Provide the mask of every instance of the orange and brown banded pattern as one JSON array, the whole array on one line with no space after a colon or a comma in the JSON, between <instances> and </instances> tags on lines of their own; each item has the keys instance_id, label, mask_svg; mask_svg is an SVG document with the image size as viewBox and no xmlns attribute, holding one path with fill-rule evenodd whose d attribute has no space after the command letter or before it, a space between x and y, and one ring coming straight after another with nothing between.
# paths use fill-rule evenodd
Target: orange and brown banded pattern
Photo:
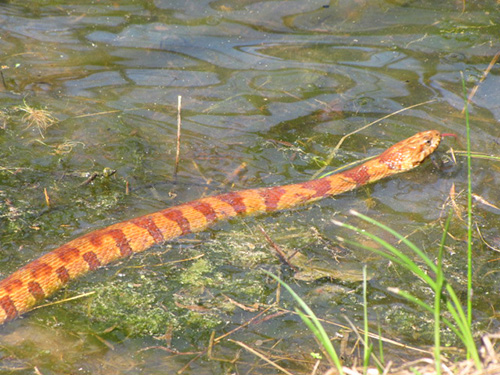
<instances>
[{"instance_id":1,"label":"orange and brown banded pattern","mask_svg":"<svg viewBox=\"0 0 500 375\"><path fill-rule=\"evenodd\" d=\"M437 148L442 136L438 131L432 130L419 133L394 145L377 157L359 166L343 172L319 179L290 185L246 190L199 199L157 212L112 225L106 228L94 231L73 240L29 263L0 282L0 323L10 320L29 310L37 303L72 280L113 261L147 249L154 245L184 235L200 231L217 221L243 214L255 214L285 209L352 190L358 187L413 168L421 164L425 158Z\"/></svg>"}]
</instances>

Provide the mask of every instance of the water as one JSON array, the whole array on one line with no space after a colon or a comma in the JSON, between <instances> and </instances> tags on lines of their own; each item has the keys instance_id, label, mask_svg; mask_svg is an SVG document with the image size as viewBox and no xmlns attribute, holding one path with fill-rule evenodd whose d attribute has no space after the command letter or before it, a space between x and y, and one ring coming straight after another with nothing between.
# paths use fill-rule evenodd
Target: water
<instances>
[{"instance_id":1,"label":"water","mask_svg":"<svg viewBox=\"0 0 500 375\"><path fill-rule=\"evenodd\" d=\"M483 74L499 49L499 8L495 1L470 1L436 5L430 1L206 1L34 2L3 2L0 6L1 47L0 118L0 271L4 276L34 258L90 230L199 197L225 191L306 181L317 172L341 137L391 113L417 105L351 136L343 143L330 168L335 168L376 154L401 139L430 128L457 134L459 140L446 139L439 151L465 149L464 103L461 79L463 74L468 91L479 85L471 101L470 113L472 150L498 156L500 108L498 62L483 79ZM322 318L344 325L343 313L362 327L360 269L366 262L371 275L369 299L372 332L380 326L385 337L424 348L432 344L432 326L415 307L387 292L387 287L398 286L426 299L430 292L412 276L368 252L340 244L335 237L353 235L331 223L331 218L361 225L395 243L383 233L356 220L347 213L351 207L389 224L431 254L436 254L447 209L443 207L454 184L459 208L465 209L466 168L464 156L457 155L459 166L450 172L438 171L430 162L416 170L361 190L287 212L223 223L207 232L168 244L85 277L58 294L51 301L85 295L77 300L42 308L2 327L0 334L4 372L32 373L35 367L42 373L197 373L278 373L229 339L245 343L269 355L290 357L279 363L295 373L310 373L318 347L300 320L291 313L257 321L216 342L211 360L205 354L212 331L219 337L253 318L276 300L276 286L260 270L283 271L259 226L285 251L300 251L315 269L331 269L333 278L297 282L288 269L282 275ZM497 331L498 321L491 313L497 303L499 231L499 210L476 200L474 252L474 316L477 333ZM465 225L456 212L445 256L446 271L460 292L465 291ZM500 206L498 162L473 158L473 192L484 200ZM174 179L178 96L182 96L182 130L181 161ZM386 357L397 361L419 357L423 354L385 343ZM35 124L29 108L48 111L58 122ZM283 291L279 305L293 311L294 303ZM333 338L339 327L328 324L327 330ZM117 171L111 177L102 176L105 168ZM444 337L450 345L458 344L450 334ZM44 188L50 198L50 209L44 197ZM98 177L83 185L94 172Z\"/></svg>"}]
</instances>

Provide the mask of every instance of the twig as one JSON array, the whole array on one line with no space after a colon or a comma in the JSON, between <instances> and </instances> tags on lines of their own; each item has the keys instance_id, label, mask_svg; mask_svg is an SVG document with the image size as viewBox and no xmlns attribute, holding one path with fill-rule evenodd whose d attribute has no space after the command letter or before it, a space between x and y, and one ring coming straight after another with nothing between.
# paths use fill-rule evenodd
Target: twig
<instances>
[{"instance_id":1,"label":"twig","mask_svg":"<svg viewBox=\"0 0 500 375\"><path fill-rule=\"evenodd\" d=\"M104 168L103 172L95 172L91 173L89 177L84 181L77 186L84 186L89 184L94 181L97 177L103 177L107 178L113 176L116 172L116 170L113 170L109 168Z\"/></svg>"},{"instance_id":2,"label":"twig","mask_svg":"<svg viewBox=\"0 0 500 375\"><path fill-rule=\"evenodd\" d=\"M259 229L260 229L269 245L275 250L277 256L281 262L289 267L295 271L297 271L297 267L290 263L288 257L280 247L279 245L275 243L267 233L263 227L259 225Z\"/></svg>"},{"instance_id":3,"label":"twig","mask_svg":"<svg viewBox=\"0 0 500 375\"><path fill-rule=\"evenodd\" d=\"M96 179L99 175L99 173L97 172L93 172L86 180L79 184L79 186L84 186L89 184Z\"/></svg>"}]
</instances>

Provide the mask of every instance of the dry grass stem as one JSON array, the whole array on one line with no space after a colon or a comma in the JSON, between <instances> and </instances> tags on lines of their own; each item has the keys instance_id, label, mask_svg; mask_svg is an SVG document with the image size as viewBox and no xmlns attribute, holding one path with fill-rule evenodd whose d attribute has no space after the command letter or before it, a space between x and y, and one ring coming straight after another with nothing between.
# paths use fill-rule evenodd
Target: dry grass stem
<instances>
[{"instance_id":1,"label":"dry grass stem","mask_svg":"<svg viewBox=\"0 0 500 375\"><path fill-rule=\"evenodd\" d=\"M31 309L34 310L47 307L49 306L56 305L83 298L93 295L97 292L93 291L90 292L84 293L71 297L51 302L41 305L35 306L35 307Z\"/></svg>"},{"instance_id":2,"label":"dry grass stem","mask_svg":"<svg viewBox=\"0 0 500 375\"><path fill-rule=\"evenodd\" d=\"M51 126L55 124L58 120L48 111L44 109L37 109L32 107L25 103L21 106L14 107L15 109L26 113L21 120L27 124L27 129L35 126L38 130L42 138L44 138L44 132Z\"/></svg>"},{"instance_id":3,"label":"dry grass stem","mask_svg":"<svg viewBox=\"0 0 500 375\"><path fill-rule=\"evenodd\" d=\"M50 207L51 206L51 202L50 197L48 193L47 188L44 188L44 194L45 200L47 207Z\"/></svg>"},{"instance_id":4,"label":"dry grass stem","mask_svg":"<svg viewBox=\"0 0 500 375\"><path fill-rule=\"evenodd\" d=\"M253 354L257 356L272 366L279 370L288 375L295 375L290 372L276 363L274 362L262 353L250 347L244 343L240 341L229 339L228 341L232 342L240 346Z\"/></svg>"},{"instance_id":5,"label":"dry grass stem","mask_svg":"<svg viewBox=\"0 0 500 375\"><path fill-rule=\"evenodd\" d=\"M175 163L174 176L177 174L180 157L180 152L181 132L181 108L182 96L178 96L177 117L177 131L176 152L176 156Z\"/></svg>"},{"instance_id":6,"label":"dry grass stem","mask_svg":"<svg viewBox=\"0 0 500 375\"><path fill-rule=\"evenodd\" d=\"M450 205L452 206L455 213L458 219L462 221L465 221L463 217L464 213L463 214L463 209L459 206L456 200L458 195L460 195L461 194L457 194L455 189L455 185L456 184L452 183L448 199Z\"/></svg>"},{"instance_id":7,"label":"dry grass stem","mask_svg":"<svg viewBox=\"0 0 500 375\"><path fill-rule=\"evenodd\" d=\"M482 76L478 83L474 86L469 95L467 99L467 104L469 104L476 93L479 87L484 80L485 80L489 73L500 57L500 51L498 51L490 62L488 66L485 71L484 71ZM466 109L465 105L461 113L464 114Z\"/></svg>"},{"instance_id":8,"label":"dry grass stem","mask_svg":"<svg viewBox=\"0 0 500 375\"><path fill-rule=\"evenodd\" d=\"M326 163L325 161L325 165L321 168L313 175L311 179L317 178L331 162L336 155L338 150L346 139L351 136L365 129L382 121L395 115L416 107L431 103L436 101L435 99L415 104L401 109L391 113L368 124L363 126L356 130L347 134L341 138L328 157Z\"/></svg>"}]
</instances>

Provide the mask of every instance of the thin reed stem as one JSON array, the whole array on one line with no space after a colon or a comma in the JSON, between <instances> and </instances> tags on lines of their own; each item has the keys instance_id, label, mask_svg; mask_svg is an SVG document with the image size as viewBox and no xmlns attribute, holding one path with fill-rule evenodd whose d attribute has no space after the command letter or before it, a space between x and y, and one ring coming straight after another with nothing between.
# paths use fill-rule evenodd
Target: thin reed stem
<instances>
[{"instance_id":1,"label":"thin reed stem","mask_svg":"<svg viewBox=\"0 0 500 375\"><path fill-rule=\"evenodd\" d=\"M470 326L472 323L472 183L471 160L471 151L470 132L469 117L467 93L464 78L462 73L462 86L464 94L465 107L464 108L466 126L467 150L467 259L468 263L467 276L467 318Z\"/></svg>"},{"instance_id":2,"label":"thin reed stem","mask_svg":"<svg viewBox=\"0 0 500 375\"><path fill-rule=\"evenodd\" d=\"M177 116L177 130L176 151L176 156L175 163L174 176L177 175L180 158L180 152L181 132L181 106L182 96L178 95Z\"/></svg>"}]
</instances>

